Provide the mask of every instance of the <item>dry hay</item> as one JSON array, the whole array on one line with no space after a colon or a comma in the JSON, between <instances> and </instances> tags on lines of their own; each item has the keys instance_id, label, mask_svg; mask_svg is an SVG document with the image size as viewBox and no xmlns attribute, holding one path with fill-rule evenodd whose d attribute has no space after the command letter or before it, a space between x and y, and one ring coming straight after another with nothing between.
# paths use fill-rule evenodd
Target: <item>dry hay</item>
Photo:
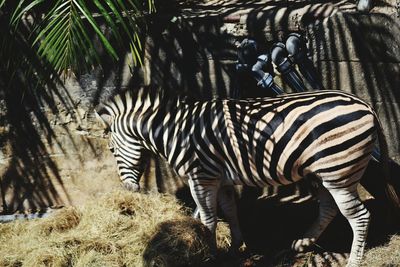
<instances>
[{"instance_id":1,"label":"dry hay","mask_svg":"<svg viewBox=\"0 0 400 267\"><path fill-rule=\"evenodd\" d=\"M159 224L157 231L151 238L145 251L143 257L147 266L189 266L200 265L210 254L209 250L211 238L211 232L202 224L198 221L187 217L186 219L177 221L173 220L167 221Z\"/></svg>"},{"instance_id":2,"label":"dry hay","mask_svg":"<svg viewBox=\"0 0 400 267\"><path fill-rule=\"evenodd\" d=\"M368 267L372 266L377 267L400 267L400 235L394 235L391 239L389 243L383 246L370 249L366 252L362 266L363 267Z\"/></svg>"},{"instance_id":3,"label":"dry hay","mask_svg":"<svg viewBox=\"0 0 400 267\"><path fill-rule=\"evenodd\" d=\"M29 221L17 221L12 223L0 224L0 266L105 266L189 266L200 265L209 255L209 242L210 234L203 225L187 216L186 210L171 196L156 193L144 194L132 193L122 190L107 194L89 202L84 206L76 208L71 207L60 210L51 217ZM400 266L400 236L393 236L391 240L387 245L366 251L364 266ZM217 240L220 249L226 251L230 244L229 229L226 224L218 223ZM232 266L231 261L227 259L221 266ZM252 265L250 260L248 266L257 266L257 261ZM277 264L263 266L286 266ZM304 264L310 262L306 260Z\"/></svg>"},{"instance_id":4,"label":"dry hay","mask_svg":"<svg viewBox=\"0 0 400 267\"><path fill-rule=\"evenodd\" d=\"M84 206L78 208L70 207L59 211L47 218L28 221L18 221L6 224L0 224L0 266L146 266L158 259L164 258L176 265L199 264L209 256L209 235L203 225L187 216L187 212L173 197L156 193L145 194L133 193L121 190L101 196L97 199L90 201ZM218 241L221 248L226 249L230 242L226 225L219 225Z\"/></svg>"},{"instance_id":5,"label":"dry hay","mask_svg":"<svg viewBox=\"0 0 400 267\"><path fill-rule=\"evenodd\" d=\"M44 220L39 221L37 224L38 229L43 235L47 235L55 231L60 232L66 231L75 227L79 224L81 217L81 213L74 207L66 207L55 212L55 216L51 216Z\"/></svg>"}]
</instances>

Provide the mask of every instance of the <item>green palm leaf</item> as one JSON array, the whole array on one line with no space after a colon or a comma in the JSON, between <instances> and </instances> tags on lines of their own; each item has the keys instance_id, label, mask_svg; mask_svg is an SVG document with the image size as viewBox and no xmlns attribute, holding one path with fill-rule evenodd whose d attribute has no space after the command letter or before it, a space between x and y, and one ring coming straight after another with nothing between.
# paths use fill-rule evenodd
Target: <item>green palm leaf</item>
<instances>
[{"instance_id":1,"label":"green palm leaf","mask_svg":"<svg viewBox=\"0 0 400 267\"><path fill-rule=\"evenodd\" d=\"M142 23L143 12L139 9L141 2L137 0L95 0L91 1L81 0L58 0L48 7L46 15L37 28L32 32L33 47L37 49L39 56L46 60L54 69L60 73L68 71L86 71L97 65L101 65L101 58L105 54L115 60L123 58L121 53L129 51L132 57L133 65L142 64L142 52L141 41L139 37L140 29L139 23ZM41 0L29 1L21 0L15 8L10 22L16 29L24 13L34 12L36 8L47 1ZM150 12L154 11L154 4L152 0L147 0L148 8ZM5 4L6 0L0 0L0 8ZM94 44L94 39L99 41ZM107 34L103 30L107 28Z\"/></svg>"}]
</instances>

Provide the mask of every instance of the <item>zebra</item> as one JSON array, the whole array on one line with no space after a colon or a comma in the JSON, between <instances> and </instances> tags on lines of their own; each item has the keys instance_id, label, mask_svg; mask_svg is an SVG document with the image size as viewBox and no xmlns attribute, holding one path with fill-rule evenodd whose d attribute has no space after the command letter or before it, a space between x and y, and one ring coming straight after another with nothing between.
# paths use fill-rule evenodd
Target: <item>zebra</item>
<instances>
[{"instance_id":1,"label":"zebra","mask_svg":"<svg viewBox=\"0 0 400 267\"><path fill-rule=\"evenodd\" d=\"M148 150L165 158L178 175L187 181L193 198L199 209L201 222L213 233L212 252L216 252L215 234L217 219L217 201L229 225L232 238L232 251L236 250L244 243L238 220L234 196L228 188L237 185L262 187L270 185L274 186L291 184L305 177L315 177L320 184L317 196L320 202L318 218L300 240L293 241L293 250L302 251L314 243L339 211L348 220L353 232L353 240L347 267L359 265L363 255L370 218L370 214L359 198L357 186L369 162L376 138L380 143L382 155L387 157L387 146L378 117L369 105L354 95L340 91L316 91L282 95L275 97L240 100L228 99L215 99L207 101L192 101L171 95L159 89L146 87L119 94L95 110L109 133L109 147L116 160L120 178L125 185L135 191L140 189L139 180L143 171L141 160L143 151ZM391 183L390 177L386 175L384 180L387 194L396 210L400 207L398 198Z\"/></svg>"}]
</instances>

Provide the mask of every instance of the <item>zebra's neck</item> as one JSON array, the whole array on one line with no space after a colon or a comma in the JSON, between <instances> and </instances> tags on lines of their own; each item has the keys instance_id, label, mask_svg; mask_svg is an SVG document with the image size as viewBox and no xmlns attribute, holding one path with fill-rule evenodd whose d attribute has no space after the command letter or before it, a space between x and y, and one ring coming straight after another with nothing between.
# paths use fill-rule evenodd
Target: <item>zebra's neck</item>
<instances>
[{"instance_id":1,"label":"zebra's neck","mask_svg":"<svg viewBox=\"0 0 400 267\"><path fill-rule=\"evenodd\" d=\"M170 162L174 162L173 155L176 155L175 150L189 145L189 138L191 129L194 124L195 117L192 114L194 103L185 103L179 98L165 98L154 98L156 99L147 98L142 101L142 106L133 111L134 119L130 118L127 124L131 126L131 131L141 142L144 147L152 152L165 158Z\"/></svg>"}]
</instances>

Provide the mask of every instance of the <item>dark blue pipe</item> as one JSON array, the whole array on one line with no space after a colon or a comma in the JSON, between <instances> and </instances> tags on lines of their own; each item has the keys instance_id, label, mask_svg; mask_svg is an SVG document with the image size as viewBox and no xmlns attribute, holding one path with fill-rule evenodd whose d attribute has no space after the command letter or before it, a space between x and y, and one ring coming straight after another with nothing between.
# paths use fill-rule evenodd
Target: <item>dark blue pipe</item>
<instances>
[{"instance_id":1,"label":"dark blue pipe","mask_svg":"<svg viewBox=\"0 0 400 267\"><path fill-rule=\"evenodd\" d=\"M310 86L315 90L320 90L324 89L317 72L312 62L307 55L307 50L306 41L300 34L296 33L291 33L286 41L286 49L288 53L290 58L292 59L293 63L297 64L300 72Z\"/></svg>"},{"instance_id":2,"label":"dark blue pipe","mask_svg":"<svg viewBox=\"0 0 400 267\"><path fill-rule=\"evenodd\" d=\"M272 62L276 65L278 70L282 75L284 82L288 84L293 90L297 92L301 92L307 90L303 82L290 59L289 58L284 44L279 42L279 43L274 44L271 50L271 56Z\"/></svg>"}]
</instances>

